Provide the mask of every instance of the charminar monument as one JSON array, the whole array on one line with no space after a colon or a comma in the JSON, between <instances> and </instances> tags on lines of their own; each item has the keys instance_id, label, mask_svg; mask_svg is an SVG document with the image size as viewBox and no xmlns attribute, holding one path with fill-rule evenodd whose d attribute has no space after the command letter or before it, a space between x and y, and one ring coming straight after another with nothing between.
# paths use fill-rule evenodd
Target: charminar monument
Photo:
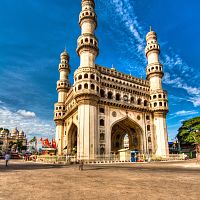
<instances>
[{"instance_id":1,"label":"charminar monument","mask_svg":"<svg viewBox=\"0 0 200 200\"><path fill-rule=\"evenodd\" d=\"M95 60L99 53L98 40L94 33L97 26L97 17L95 11L95 4L94 0L82 0L82 10L79 17L79 23L81 30L81 34L77 41L77 53L80 58L80 65L74 73L74 85L70 84L68 76L70 72L69 55L66 50L61 54L59 67L60 79L57 83L58 101L55 105L54 116L54 120L56 124L56 138L58 149L58 155L63 155L65 150L70 155L76 148L76 152L77 159L96 159L101 156L108 157L118 152L118 150L123 149L128 140L128 148L132 150L136 150L142 154L161 156L166 156L168 153L168 139L166 121L166 115L168 111L168 105L167 92L162 89L163 67L159 60L160 47L157 41L157 36L155 32L151 30L146 37L146 45L145 52L148 62L146 69L146 79L142 79L120 72L113 68L108 68L95 63Z\"/></svg>"}]
</instances>

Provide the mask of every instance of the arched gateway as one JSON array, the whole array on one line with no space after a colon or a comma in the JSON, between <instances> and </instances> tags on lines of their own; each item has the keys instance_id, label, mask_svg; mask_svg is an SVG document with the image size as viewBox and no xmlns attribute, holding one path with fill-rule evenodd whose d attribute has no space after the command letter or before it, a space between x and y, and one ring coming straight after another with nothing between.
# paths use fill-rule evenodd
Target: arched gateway
<instances>
[{"instance_id":1,"label":"arched gateway","mask_svg":"<svg viewBox=\"0 0 200 200\"><path fill-rule=\"evenodd\" d=\"M118 153L119 150L122 149L126 148L124 144L126 142L123 140L127 139L125 137L127 134L128 140L128 148L132 150L136 150L142 153L144 152L144 148L145 142L143 138L143 133L142 129L137 123L130 119L131 118L126 117L126 118L119 120L114 123L111 128L111 152L116 153Z\"/></svg>"},{"instance_id":2,"label":"arched gateway","mask_svg":"<svg viewBox=\"0 0 200 200\"><path fill-rule=\"evenodd\" d=\"M82 0L82 10L79 17L79 24L81 28L81 35L77 41L77 52L80 58L80 65L74 73L74 83L71 87L68 75L70 73L69 54L65 51L60 55L61 60L58 68L60 73L60 80L57 81L58 101L55 105L54 112L54 120L56 124L56 138L58 149L58 155L63 155L67 147L67 153L72 154L77 151L77 159L95 159L101 156L108 157L122 148L126 148L133 149L145 154L152 154L165 157L168 153L168 142L166 122L166 115L168 111L168 104L167 93L162 87L163 67L159 60L160 47L157 41L157 36L155 32L151 30L146 37L146 45L145 52L148 63L146 69L146 79L141 79L118 71L114 68L109 68L95 64L95 60L99 53L98 42L95 32L97 25L97 19L95 11L95 0Z\"/></svg>"}]
</instances>

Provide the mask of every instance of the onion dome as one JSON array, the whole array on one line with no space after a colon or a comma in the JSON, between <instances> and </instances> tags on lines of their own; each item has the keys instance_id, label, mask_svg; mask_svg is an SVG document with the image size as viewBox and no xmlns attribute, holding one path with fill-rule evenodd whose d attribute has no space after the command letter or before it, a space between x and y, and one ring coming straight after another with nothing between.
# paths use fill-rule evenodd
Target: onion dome
<instances>
[{"instance_id":1,"label":"onion dome","mask_svg":"<svg viewBox=\"0 0 200 200\"><path fill-rule=\"evenodd\" d=\"M62 59L69 60L69 55L66 50L66 47L62 53L61 52L60 58Z\"/></svg>"},{"instance_id":2,"label":"onion dome","mask_svg":"<svg viewBox=\"0 0 200 200\"><path fill-rule=\"evenodd\" d=\"M11 133L11 137L15 137L18 136L19 132L17 128L16 128L12 130Z\"/></svg>"}]
</instances>

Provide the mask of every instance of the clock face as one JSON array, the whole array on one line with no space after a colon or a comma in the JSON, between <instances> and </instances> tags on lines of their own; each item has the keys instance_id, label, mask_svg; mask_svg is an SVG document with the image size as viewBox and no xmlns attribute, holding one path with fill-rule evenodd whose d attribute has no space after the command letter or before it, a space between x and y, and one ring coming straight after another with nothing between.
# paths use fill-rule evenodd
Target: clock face
<instances>
[{"instance_id":1,"label":"clock face","mask_svg":"<svg viewBox=\"0 0 200 200\"><path fill-rule=\"evenodd\" d=\"M122 98L124 98L124 101L128 101L128 96L126 95Z\"/></svg>"}]
</instances>

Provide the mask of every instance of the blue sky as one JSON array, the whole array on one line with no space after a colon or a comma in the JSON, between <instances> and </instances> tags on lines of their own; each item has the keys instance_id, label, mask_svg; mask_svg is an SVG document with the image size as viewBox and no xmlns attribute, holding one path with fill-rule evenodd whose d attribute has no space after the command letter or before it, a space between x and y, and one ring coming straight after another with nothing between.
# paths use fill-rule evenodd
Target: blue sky
<instances>
[{"instance_id":1,"label":"blue sky","mask_svg":"<svg viewBox=\"0 0 200 200\"><path fill-rule=\"evenodd\" d=\"M73 82L73 72L79 65L79 58L76 53L76 41L81 32L78 23L78 17L80 10L80 0L1 0L0 15L0 126L11 128L18 127L26 132L29 138L33 135L48 137L55 135L55 126L53 120L53 104L57 101L56 82L59 77L58 69L59 57L65 46L70 55L71 72L70 77L71 82ZM169 113L167 119L169 139L174 137L183 120L200 115L200 73L199 50L200 42L199 38L200 32L200 1L196 0L191 1L185 0L170 0L166 1L154 0L96 0L96 12L98 16L98 27L96 34L99 40L100 55L97 59L96 63L107 67L114 65L117 70L139 77L145 78L146 59L144 54L145 40L145 36L151 24L158 35L158 40L161 46L161 61L164 66L165 76L163 82L164 89L168 90L170 112Z\"/></svg>"}]
</instances>

